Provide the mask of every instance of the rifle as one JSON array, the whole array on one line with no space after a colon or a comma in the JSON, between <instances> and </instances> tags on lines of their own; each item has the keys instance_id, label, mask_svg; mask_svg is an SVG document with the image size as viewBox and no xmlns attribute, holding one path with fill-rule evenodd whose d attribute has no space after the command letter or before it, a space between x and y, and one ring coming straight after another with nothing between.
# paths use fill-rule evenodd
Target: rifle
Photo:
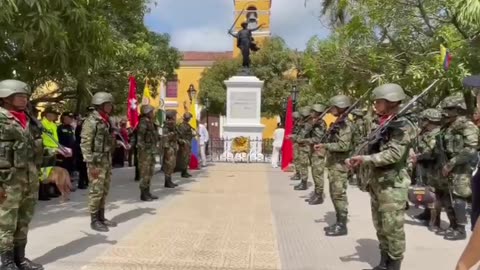
<instances>
[{"instance_id":1,"label":"rifle","mask_svg":"<svg viewBox=\"0 0 480 270\"><path fill-rule=\"evenodd\" d=\"M373 153L372 150L376 148L379 144L388 128L398 117L402 115L410 109L416 102L433 88L439 81L439 79L437 79L418 95L413 98L395 114L391 115L385 122L384 124L379 126L367 136L367 140L361 144L359 146L354 153L353 156L357 155L361 152L368 146L368 154Z\"/></svg>"},{"instance_id":2,"label":"rifle","mask_svg":"<svg viewBox=\"0 0 480 270\"><path fill-rule=\"evenodd\" d=\"M320 140L322 142L324 142L333 135L337 133L341 123L343 123L348 116L356 107L362 101L366 98L368 94L370 94L373 90L372 88L367 91L358 99L341 114L330 127Z\"/></svg>"}]
</instances>

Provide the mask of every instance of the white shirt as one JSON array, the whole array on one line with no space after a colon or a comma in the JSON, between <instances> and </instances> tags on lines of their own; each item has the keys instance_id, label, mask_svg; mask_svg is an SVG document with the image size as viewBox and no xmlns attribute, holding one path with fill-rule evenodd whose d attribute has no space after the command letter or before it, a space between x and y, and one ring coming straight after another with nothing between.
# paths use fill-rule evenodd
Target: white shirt
<instances>
[{"instance_id":1,"label":"white shirt","mask_svg":"<svg viewBox=\"0 0 480 270\"><path fill-rule=\"evenodd\" d=\"M281 148L283 144L285 129L283 128L278 128L274 131L273 138L274 138L273 145L275 147Z\"/></svg>"},{"instance_id":2,"label":"white shirt","mask_svg":"<svg viewBox=\"0 0 480 270\"><path fill-rule=\"evenodd\" d=\"M207 130L204 124L199 124L199 129L200 141L200 145L205 145L209 140L209 135Z\"/></svg>"}]
</instances>

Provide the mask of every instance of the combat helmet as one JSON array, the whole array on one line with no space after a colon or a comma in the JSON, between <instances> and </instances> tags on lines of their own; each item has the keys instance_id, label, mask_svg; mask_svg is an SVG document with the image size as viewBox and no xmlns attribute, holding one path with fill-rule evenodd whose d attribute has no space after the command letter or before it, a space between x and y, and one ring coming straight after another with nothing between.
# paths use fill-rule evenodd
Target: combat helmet
<instances>
[{"instance_id":1,"label":"combat helmet","mask_svg":"<svg viewBox=\"0 0 480 270\"><path fill-rule=\"evenodd\" d=\"M396 84L384 84L377 87L373 90L373 95L375 100L384 99L391 102L396 102L404 100L406 97L405 93L403 89L400 85Z\"/></svg>"},{"instance_id":2,"label":"combat helmet","mask_svg":"<svg viewBox=\"0 0 480 270\"><path fill-rule=\"evenodd\" d=\"M343 109L348 107L352 105L351 98L345 95L335 95L337 96L333 96L330 100L330 104L333 106Z\"/></svg>"},{"instance_id":3,"label":"combat helmet","mask_svg":"<svg viewBox=\"0 0 480 270\"><path fill-rule=\"evenodd\" d=\"M31 93L30 88L27 84L21 81L9 79L10 80L6 80L0 81L0 98L6 98L14 94L25 94L30 96Z\"/></svg>"},{"instance_id":4,"label":"combat helmet","mask_svg":"<svg viewBox=\"0 0 480 270\"><path fill-rule=\"evenodd\" d=\"M113 103L114 101L113 97L110 93L104 92L98 92L94 94L92 98L92 105L98 106L101 105L105 103Z\"/></svg>"},{"instance_id":5,"label":"combat helmet","mask_svg":"<svg viewBox=\"0 0 480 270\"><path fill-rule=\"evenodd\" d=\"M312 110L318 113L322 113L326 110L326 106L322 104L315 104L312 106Z\"/></svg>"},{"instance_id":6,"label":"combat helmet","mask_svg":"<svg viewBox=\"0 0 480 270\"><path fill-rule=\"evenodd\" d=\"M440 106L442 109L443 110L453 108L459 108L465 110L467 109L466 104L464 98L461 94L457 94L446 97L441 103Z\"/></svg>"},{"instance_id":7,"label":"combat helmet","mask_svg":"<svg viewBox=\"0 0 480 270\"><path fill-rule=\"evenodd\" d=\"M305 107L300 108L300 112L301 116L305 117L309 116L312 110L313 109L309 106L305 106Z\"/></svg>"},{"instance_id":8,"label":"combat helmet","mask_svg":"<svg viewBox=\"0 0 480 270\"><path fill-rule=\"evenodd\" d=\"M293 117L294 119L298 119L301 118L300 112L296 111L294 112L293 113Z\"/></svg>"},{"instance_id":9,"label":"combat helmet","mask_svg":"<svg viewBox=\"0 0 480 270\"><path fill-rule=\"evenodd\" d=\"M421 111L420 118L422 119L426 119L432 122L437 122L441 121L442 115L440 111L436 109L432 108L428 108L430 109L427 109L422 112Z\"/></svg>"},{"instance_id":10,"label":"combat helmet","mask_svg":"<svg viewBox=\"0 0 480 270\"><path fill-rule=\"evenodd\" d=\"M166 114L166 119L175 119L177 114L178 113L174 110L167 110L165 116Z\"/></svg>"},{"instance_id":11,"label":"combat helmet","mask_svg":"<svg viewBox=\"0 0 480 270\"><path fill-rule=\"evenodd\" d=\"M362 117L365 115L363 111L361 109L357 108L353 110L352 109L352 113L351 111L352 115L353 115L357 116Z\"/></svg>"},{"instance_id":12,"label":"combat helmet","mask_svg":"<svg viewBox=\"0 0 480 270\"><path fill-rule=\"evenodd\" d=\"M194 116L189 112L185 112L183 115L183 118L186 119L190 119Z\"/></svg>"},{"instance_id":13,"label":"combat helmet","mask_svg":"<svg viewBox=\"0 0 480 270\"><path fill-rule=\"evenodd\" d=\"M142 115L146 115L153 111L154 111L154 107L148 104L146 104L141 106L140 112Z\"/></svg>"}]
</instances>

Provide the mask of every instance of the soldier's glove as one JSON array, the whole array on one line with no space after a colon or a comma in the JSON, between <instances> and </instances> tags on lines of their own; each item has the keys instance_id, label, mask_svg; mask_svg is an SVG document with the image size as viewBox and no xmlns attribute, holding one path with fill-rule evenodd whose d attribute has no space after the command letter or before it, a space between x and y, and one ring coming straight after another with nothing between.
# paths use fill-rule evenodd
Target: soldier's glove
<instances>
[{"instance_id":1,"label":"soldier's glove","mask_svg":"<svg viewBox=\"0 0 480 270\"><path fill-rule=\"evenodd\" d=\"M1 204L6 200L7 196L5 191L3 187L0 186L0 204Z\"/></svg>"}]
</instances>

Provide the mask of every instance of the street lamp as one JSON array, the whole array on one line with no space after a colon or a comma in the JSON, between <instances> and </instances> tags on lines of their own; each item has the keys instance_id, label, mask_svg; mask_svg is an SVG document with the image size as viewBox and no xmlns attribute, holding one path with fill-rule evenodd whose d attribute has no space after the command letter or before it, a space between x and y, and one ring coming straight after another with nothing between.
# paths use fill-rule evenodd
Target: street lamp
<instances>
[{"instance_id":1,"label":"street lamp","mask_svg":"<svg viewBox=\"0 0 480 270\"><path fill-rule=\"evenodd\" d=\"M189 97L190 103L195 102L196 98L197 91L193 85L194 84L190 84L190 85L187 91Z\"/></svg>"},{"instance_id":2,"label":"street lamp","mask_svg":"<svg viewBox=\"0 0 480 270\"><path fill-rule=\"evenodd\" d=\"M293 86L290 92L291 94L292 101L293 107L293 111L295 111L296 107L296 103L298 96L298 92L299 92L296 85L293 85Z\"/></svg>"}]
</instances>

